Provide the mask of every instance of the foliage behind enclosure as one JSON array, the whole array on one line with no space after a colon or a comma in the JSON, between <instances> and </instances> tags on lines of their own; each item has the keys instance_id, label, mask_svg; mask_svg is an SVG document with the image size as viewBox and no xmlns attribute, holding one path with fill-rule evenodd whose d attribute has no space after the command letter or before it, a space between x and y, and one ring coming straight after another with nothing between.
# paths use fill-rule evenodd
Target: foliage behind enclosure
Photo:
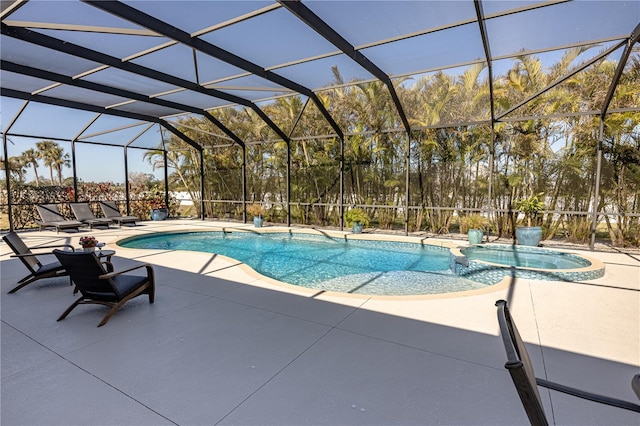
<instances>
[{"instance_id":1,"label":"foliage behind enclosure","mask_svg":"<svg viewBox=\"0 0 640 426\"><path fill-rule=\"evenodd\" d=\"M373 226L382 229L420 231L442 234L458 230L461 217L483 212L491 220L491 230L501 236L511 236L515 228L524 222L515 207L515 201L541 193L546 209L541 217L545 238L562 237L575 242L588 242L594 205L600 119L597 114L615 71L615 63L602 60L537 96L492 125L487 78L483 65L471 65L461 76L451 76L443 71L395 80L394 85L413 129L407 135L387 88L380 82L344 82L337 67L333 69L335 81L317 95L345 134L343 143L313 103L299 96L282 97L263 107L264 112L291 140L282 140L252 109L230 108L210 111L245 143L244 147L231 140L206 119L191 117L176 120L176 127L204 148L200 165L200 153L172 134L164 139L170 191L187 191L199 215L242 220L243 202L259 202L265 207L267 220L284 224L289 213L293 224L337 227L341 221L339 205L365 208ZM636 53L628 62L611 103L612 112L606 115L602 143L602 163L599 194L595 204L600 213L598 220L613 245L638 244L640 201L640 60ZM569 49L558 63L546 70L535 55L519 56L511 68L493 82L496 115L509 110L567 73L585 48ZM16 183L14 203L36 202L48 197ZM28 153L20 160L13 158L12 178L20 183L20 171L34 163ZM164 167L164 150L149 150L146 157L155 166ZM55 181L64 160L50 162L50 180ZM200 167L204 172L204 194L200 193ZM100 199L101 193L90 194L86 200ZM33 219L27 214L19 223L30 223ZM63 191L51 199L62 200L66 196ZM134 204L144 195L133 194ZM143 207L134 213L144 214Z\"/></svg>"}]
</instances>

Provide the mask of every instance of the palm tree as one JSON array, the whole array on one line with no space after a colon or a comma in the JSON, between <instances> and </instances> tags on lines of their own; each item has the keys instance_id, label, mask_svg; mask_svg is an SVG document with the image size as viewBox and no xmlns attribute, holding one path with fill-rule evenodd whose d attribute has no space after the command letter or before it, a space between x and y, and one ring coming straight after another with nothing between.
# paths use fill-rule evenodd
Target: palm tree
<instances>
[{"instance_id":1,"label":"palm tree","mask_svg":"<svg viewBox=\"0 0 640 426\"><path fill-rule=\"evenodd\" d=\"M451 210L426 210L425 213L429 223L430 230L434 232L447 232L453 215L453 207L457 206L463 171L461 160L463 153L460 148L462 138L460 134L453 129L426 129L417 137L416 156L421 204L430 206L451 207ZM432 76L426 76L418 80L414 86L413 93L408 94L415 115L409 121L413 124L425 127L455 121L452 117L456 111L455 101L459 96L461 85L456 83L455 79L442 72L438 72Z\"/></svg>"},{"instance_id":2,"label":"palm tree","mask_svg":"<svg viewBox=\"0 0 640 426\"><path fill-rule=\"evenodd\" d=\"M25 168L25 164L21 156L12 156L8 158L8 165L11 178L12 177L19 182L24 182L24 176L26 172ZM4 158L0 158L0 166L4 171L5 165Z\"/></svg>"},{"instance_id":3,"label":"palm tree","mask_svg":"<svg viewBox=\"0 0 640 426\"><path fill-rule=\"evenodd\" d=\"M34 170L36 186L40 186L38 171L38 153L32 147L23 152L21 156L23 161L25 165L30 165Z\"/></svg>"},{"instance_id":4,"label":"palm tree","mask_svg":"<svg viewBox=\"0 0 640 426\"><path fill-rule=\"evenodd\" d=\"M69 154L65 153L63 148L61 148L56 142L45 140L36 143L37 153L37 158L43 159L45 166L49 167L50 173L51 185L54 185L54 170L56 171L58 179L58 185L62 185L62 167L70 167L71 164Z\"/></svg>"},{"instance_id":5,"label":"palm tree","mask_svg":"<svg viewBox=\"0 0 640 426\"><path fill-rule=\"evenodd\" d=\"M53 157L52 158L52 167L56 170L58 178L58 183L61 187L63 183L62 174L62 168L65 167L69 168L71 164L69 154L64 152L63 148L57 147L52 153Z\"/></svg>"},{"instance_id":6,"label":"palm tree","mask_svg":"<svg viewBox=\"0 0 640 426\"><path fill-rule=\"evenodd\" d=\"M54 185L54 179L53 175L54 165L53 167L54 159L54 151L58 144L52 141L48 140L44 140L36 143L36 146L38 158L43 160L45 166L50 168L50 185Z\"/></svg>"}]
</instances>

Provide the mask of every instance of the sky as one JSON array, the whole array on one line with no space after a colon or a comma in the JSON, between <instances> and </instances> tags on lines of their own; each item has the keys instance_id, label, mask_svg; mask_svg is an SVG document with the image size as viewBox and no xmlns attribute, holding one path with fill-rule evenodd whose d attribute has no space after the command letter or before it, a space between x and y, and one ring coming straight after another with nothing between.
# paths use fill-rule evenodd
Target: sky
<instances>
[{"instance_id":1,"label":"sky","mask_svg":"<svg viewBox=\"0 0 640 426\"><path fill-rule=\"evenodd\" d=\"M16 156L30 148L36 149L36 143L45 140L53 140L71 157L72 148L68 140L79 134L90 136L89 141L122 145L132 140L145 129L147 125L141 125L107 133L105 131L119 128L137 122L106 116L102 116L83 132L83 128L89 124L96 114L65 108L59 108L31 102L15 122L9 132L7 147L9 157ZM77 176L84 181L124 183L124 151L122 146L107 146L78 142L76 146L76 158ZM147 149L128 148L127 157L129 173L151 173L159 179L164 179L162 170L154 170L147 160L142 159ZM3 97L0 102L0 120L4 131L23 106L24 101ZM154 148L160 144L160 136L156 125L134 141L134 145ZM49 170L41 162L38 171L38 175L50 178ZM26 182L32 181L35 177L32 167L27 167ZM73 173L71 168L63 168L63 177L71 177ZM33 139L17 135L34 135ZM33 120L35 116L43 119Z\"/></svg>"},{"instance_id":2,"label":"sky","mask_svg":"<svg viewBox=\"0 0 640 426\"><path fill-rule=\"evenodd\" d=\"M124 183L124 155L122 147L98 146L79 143L76 146L76 157L77 177L83 181ZM152 174L158 179L163 180L163 170L154 171L149 163L142 158L146 150L130 148L127 154L128 168L129 174L136 173L147 173ZM30 148L36 149L35 144L43 139L31 139L16 137L9 137L8 146L9 157L18 155ZM50 178L50 170L41 161L37 171L40 177ZM32 167L26 167L25 182L31 182L36 178ZM64 153L71 155L70 143L62 141L55 141L64 149ZM72 168L63 168L63 179L73 176ZM54 179L58 179L54 171Z\"/></svg>"}]
</instances>

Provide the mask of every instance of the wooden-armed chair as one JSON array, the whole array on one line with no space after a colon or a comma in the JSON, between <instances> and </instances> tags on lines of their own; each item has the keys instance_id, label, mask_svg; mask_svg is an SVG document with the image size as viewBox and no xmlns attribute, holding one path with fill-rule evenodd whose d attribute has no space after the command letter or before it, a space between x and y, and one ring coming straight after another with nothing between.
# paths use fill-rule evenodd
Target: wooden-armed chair
<instances>
[{"instance_id":1,"label":"wooden-armed chair","mask_svg":"<svg viewBox=\"0 0 640 426\"><path fill-rule=\"evenodd\" d=\"M507 357L505 367L509 372L530 422L534 426L540 425L545 426L549 424L547 420L537 386L540 386L580 398L611 406L636 412L640 412L640 405L602 395L596 394L543 379L535 377L534 370L524 343L511 316L505 300L498 300L495 304L497 308L498 321ZM635 392L636 382L640 380L640 376L636 375L632 380L632 386Z\"/></svg>"},{"instance_id":2,"label":"wooden-armed chair","mask_svg":"<svg viewBox=\"0 0 640 426\"><path fill-rule=\"evenodd\" d=\"M49 263L42 263L37 256L52 255L52 252L44 253L33 253L32 250L40 249L69 248L72 252L75 248L71 245L62 244L54 245L46 245L30 248L25 243L15 232L10 232L2 237L2 238L15 254L10 257L18 257L29 271L29 274L17 282L18 285L7 293L14 293L23 287L33 282L43 278L55 277L68 275L63 266L57 261Z\"/></svg>"},{"instance_id":3,"label":"wooden-armed chair","mask_svg":"<svg viewBox=\"0 0 640 426\"><path fill-rule=\"evenodd\" d=\"M143 294L148 294L150 303L154 303L155 289L154 271L151 265L143 264L120 271L108 272L103 265L110 262L102 262L93 252L70 252L58 250L54 250L54 254L69 274L81 295L57 320L62 321L78 304L99 304L112 307L97 327L104 325L116 312L120 307L133 298ZM142 268L146 268L146 275L137 275L125 273Z\"/></svg>"}]
</instances>

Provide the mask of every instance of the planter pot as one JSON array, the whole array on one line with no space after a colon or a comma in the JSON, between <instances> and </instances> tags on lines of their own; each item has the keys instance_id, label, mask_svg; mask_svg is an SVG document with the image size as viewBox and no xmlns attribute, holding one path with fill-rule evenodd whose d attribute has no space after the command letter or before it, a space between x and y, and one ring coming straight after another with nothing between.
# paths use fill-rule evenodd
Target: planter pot
<instances>
[{"instance_id":1,"label":"planter pot","mask_svg":"<svg viewBox=\"0 0 640 426\"><path fill-rule=\"evenodd\" d=\"M262 227L264 220L262 217L256 216L253 218L254 226L254 227L258 228Z\"/></svg>"},{"instance_id":2,"label":"planter pot","mask_svg":"<svg viewBox=\"0 0 640 426\"><path fill-rule=\"evenodd\" d=\"M483 235L483 231L479 229L469 229L468 232L468 239L469 243L475 245L480 244L482 243Z\"/></svg>"},{"instance_id":3,"label":"planter pot","mask_svg":"<svg viewBox=\"0 0 640 426\"><path fill-rule=\"evenodd\" d=\"M529 246L533 246L537 247L542 239L542 227L517 227L516 230L516 235L517 241L519 245Z\"/></svg>"},{"instance_id":4,"label":"planter pot","mask_svg":"<svg viewBox=\"0 0 640 426\"><path fill-rule=\"evenodd\" d=\"M355 222L352 226L352 231L355 235L356 234L362 233L363 227L363 225L359 222Z\"/></svg>"},{"instance_id":5,"label":"planter pot","mask_svg":"<svg viewBox=\"0 0 640 426\"><path fill-rule=\"evenodd\" d=\"M84 252L94 252L95 250L95 246L91 246L93 247L83 247Z\"/></svg>"},{"instance_id":6,"label":"planter pot","mask_svg":"<svg viewBox=\"0 0 640 426\"><path fill-rule=\"evenodd\" d=\"M163 220L167 217L168 213L168 211L165 207L160 209L152 209L150 212L152 220L156 221Z\"/></svg>"}]
</instances>

